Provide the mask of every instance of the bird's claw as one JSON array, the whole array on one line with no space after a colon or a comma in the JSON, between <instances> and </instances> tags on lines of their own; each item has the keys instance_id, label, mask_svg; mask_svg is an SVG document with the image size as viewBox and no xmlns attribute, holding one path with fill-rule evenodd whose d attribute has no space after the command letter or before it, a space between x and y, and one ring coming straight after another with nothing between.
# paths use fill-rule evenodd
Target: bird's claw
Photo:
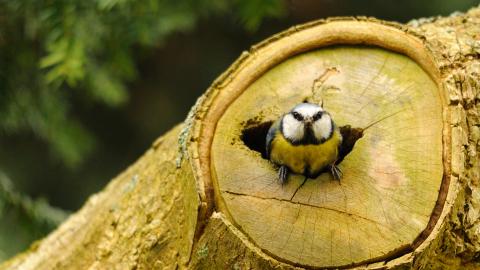
<instances>
[{"instance_id":1,"label":"bird's claw","mask_svg":"<svg viewBox=\"0 0 480 270\"><path fill-rule=\"evenodd\" d=\"M340 181L343 175L343 173L339 167L334 164L330 166L331 170L331 173L334 179L335 180Z\"/></svg>"},{"instance_id":2,"label":"bird's claw","mask_svg":"<svg viewBox=\"0 0 480 270\"><path fill-rule=\"evenodd\" d=\"M287 167L283 165L281 166L280 167L278 172L279 174L279 179L282 185L285 183L286 183L289 171L288 167Z\"/></svg>"}]
</instances>

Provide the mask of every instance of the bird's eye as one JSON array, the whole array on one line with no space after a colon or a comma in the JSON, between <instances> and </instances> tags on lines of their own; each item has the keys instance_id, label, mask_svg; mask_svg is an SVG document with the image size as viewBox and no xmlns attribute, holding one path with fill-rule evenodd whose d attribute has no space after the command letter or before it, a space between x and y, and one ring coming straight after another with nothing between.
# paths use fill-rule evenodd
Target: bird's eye
<instances>
[{"instance_id":1,"label":"bird's eye","mask_svg":"<svg viewBox=\"0 0 480 270\"><path fill-rule=\"evenodd\" d=\"M297 120L300 121L304 120L303 119L303 116L297 112L292 112L293 117Z\"/></svg>"},{"instance_id":2,"label":"bird's eye","mask_svg":"<svg viewBox=\"0 0 480 270\"><path fill-rule=\"evenodd\" d=\"M317 112L313 117L313 120L316 121L320 119L321 119L321 118L323 114L323 112L319 111L321 112Z\"/></svg>"}]
</instances>

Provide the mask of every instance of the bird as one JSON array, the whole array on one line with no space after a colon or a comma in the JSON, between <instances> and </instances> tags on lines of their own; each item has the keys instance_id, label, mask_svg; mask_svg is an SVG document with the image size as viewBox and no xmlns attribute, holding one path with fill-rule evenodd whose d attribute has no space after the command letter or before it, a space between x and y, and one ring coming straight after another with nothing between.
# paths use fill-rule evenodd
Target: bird
<instances>
[{"instance_id":1,"label":"bird","mask_svg":"<svg viewBox=\"0 0 480 270\"><path fill-rule=\"evenodd\" d=\"M286 183L289 173L301 174L309 178L315 178L321 173L327 169L329 169L334 179L340 181L343 174L336 164L338 157L342 140L342 136L331 115L319 105L306 102L297 105L287 113L283 114L269 129L266 138L266 153L269 160L279 167L278 174L279 179L282 184Z\"/></svg>"}]
</instances>

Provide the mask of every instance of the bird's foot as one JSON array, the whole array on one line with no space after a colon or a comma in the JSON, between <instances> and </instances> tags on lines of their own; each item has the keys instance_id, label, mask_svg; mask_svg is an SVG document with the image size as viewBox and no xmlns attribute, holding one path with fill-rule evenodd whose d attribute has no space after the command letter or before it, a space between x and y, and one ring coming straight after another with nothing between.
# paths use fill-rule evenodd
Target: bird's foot
<instances>
[{"instance_id":1,"label":"bird's foot","mask_svg":"<svg viewBox=\"0 0 480 270\"><path fill-rule=\"evenodd\" d=\"M333 175L334 180L340 181L343 175L343 173L339 167L337 165L333 164L330 166L332 177Z\"/></svg>"},{"instance_id":2,"label":"bird's foot","mask_svg":"<svg viewBox=\"0 0 480 270\"><path fill-rule=\"evenodd\" d=\"M286 183L288 177L289 171L288 167L283 165L281 166L280 167L278 172L279 176L279 179L282 185Z\"/></svg>"}]
</instances>

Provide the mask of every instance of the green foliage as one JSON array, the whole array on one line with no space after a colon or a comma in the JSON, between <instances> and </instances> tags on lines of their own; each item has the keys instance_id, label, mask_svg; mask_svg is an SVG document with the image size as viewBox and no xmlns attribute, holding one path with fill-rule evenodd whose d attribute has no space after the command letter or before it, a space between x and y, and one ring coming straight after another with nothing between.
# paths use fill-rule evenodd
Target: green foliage
<instances>
[{"instance_id":1,"label":"green foliage","mask_svg":"<svg viewBox=\"0 0 480 270\"><path fill-rule=\"evenodd\" d=\"M0 262L6 259L10 256L22 250L32 242L52 230L69 215L64 211L51 207L44 199L33 200L26 196L22 195L14 190L10 179L0 171Z\"/></svg>"},{"instance_id":2,"label":"green foliage","mask_svg":"<svg viewBox=\"0 0 480 270\"><path fill-rule=\"evenodd\" d=\"M234 1L222 0L179 0L175 1L159 0L136 1L132 0L54 0L42 1L24 0L18 1L0 0L0 130L8 134L31 133L48 143L51 153L70 167L78 165L93 149L95 140L90 132L76 119L72 118L71 113L74 102L93 102L111 106L123 105L129 99L125 83L135 78L136 73L134 59L136 50L156 46L166 39L171 33L190 30L200 18L214 14L222 14L232 11L248 30L256 30L264 17L277 17L284 13L284 4L282 0L238 0Z\"/></svg>"},{"instance_id":3,"label":"green foliage","mask_svg":"<svg viewBox=\"0 0 480 270\"><path fill-rule=\"evenodd\" d=\"M279 17L285 15L285 9L282 5L282 3L276 0L250 0L252 1L235 0L239 8L239 13L246 28L250 31L255 31L260 25L264 17Z\"/></svg>"}]
</instances>

